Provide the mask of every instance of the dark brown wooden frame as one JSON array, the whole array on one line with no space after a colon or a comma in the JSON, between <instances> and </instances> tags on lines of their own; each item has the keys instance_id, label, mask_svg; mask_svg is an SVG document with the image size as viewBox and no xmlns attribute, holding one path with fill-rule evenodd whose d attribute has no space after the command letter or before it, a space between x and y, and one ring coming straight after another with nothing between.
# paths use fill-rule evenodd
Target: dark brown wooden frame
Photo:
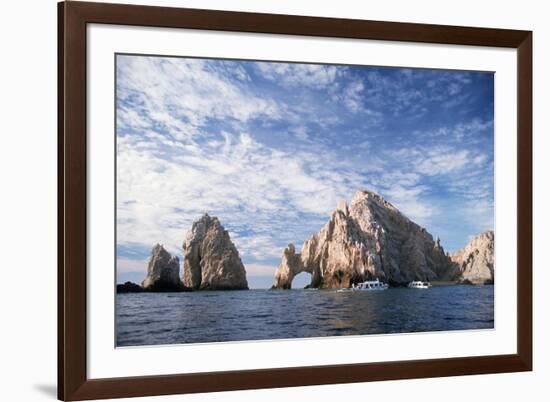
<instances>
[{"instance_id":1,"label":"dark brown wooden frame","mask_svg":"<svg viewBox=\"0 0 550 402\"><path fill-rule=\"evenodd\" d=\"M532 370L532 32L525 31L356 20L143 6L72 2L58 3L58 398L62 400L76 400L296 386L507 372ZM517 354L506 355L307 367L120 378L88 379L86 371L86 191L86 27L89 23L180 28L365 39L499 47L517 49L518 174L517 211L518 238L517 295Z\"/></svg>"}]
</instances>

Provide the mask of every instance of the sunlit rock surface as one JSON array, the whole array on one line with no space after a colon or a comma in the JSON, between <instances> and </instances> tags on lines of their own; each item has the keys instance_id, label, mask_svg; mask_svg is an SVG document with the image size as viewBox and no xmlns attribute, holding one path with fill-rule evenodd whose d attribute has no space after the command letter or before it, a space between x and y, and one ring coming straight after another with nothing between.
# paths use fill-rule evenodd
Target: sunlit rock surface
<instances>
[{"instance_id":1,"label":"sunlit rock surface","mask_svg":"<svg viewBox=\"0 0 550 402\"><path fill-rule=\"evenodd\" d=\"M487 231L476 236L462 249L450 255L451 260L458 266L459 276L459 280L465 283L479 284L494 283L494 231Z\"/></svg>"},{"instance_id":2,"label":"sunlit rock surface","mask_svg":"<svg viewBox=\"0 0 550 402\"><path fill-rule=\"evenodd\" d=\"M173 256L161 246L163 245L157 244L153 247L151 256L148 263L147 275L142 284L143 289L150 291L174 291L182 289L182 283L179 277L179 261L178 257Z\"/></svg>"},{"instance_id":3,"label":"sunlit rock surface","mask_svg":"<svg viewBox=\"0 0 550 402\"><path fill-rule=\"evenodd\" d=\"M189 231L183 244L184 252L184 267L183 282L185 286L194 289L227 290L248 289L245 268L240 258L239 254L228 233L220 223L218 219L205 214L200 219L193 223L191 230Z\"/></svg>"}]
</instances>

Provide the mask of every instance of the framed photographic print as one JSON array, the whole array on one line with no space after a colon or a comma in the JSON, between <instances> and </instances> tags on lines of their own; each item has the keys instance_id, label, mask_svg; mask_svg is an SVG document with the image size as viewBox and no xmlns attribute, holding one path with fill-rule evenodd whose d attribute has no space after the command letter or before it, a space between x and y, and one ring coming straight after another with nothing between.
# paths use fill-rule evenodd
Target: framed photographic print
<instances>
[{"instance_id":1,"label":"framed photographic print","mask_svg":"<svg viewBox=\"0 0 550 402\"><path fill-rule=\"evenodd\" d=\"M75 400L507 372L532 370L532 32L524 31L80 2L59 2L59 387L59 399Z\"/></svg>"}]
</instances>

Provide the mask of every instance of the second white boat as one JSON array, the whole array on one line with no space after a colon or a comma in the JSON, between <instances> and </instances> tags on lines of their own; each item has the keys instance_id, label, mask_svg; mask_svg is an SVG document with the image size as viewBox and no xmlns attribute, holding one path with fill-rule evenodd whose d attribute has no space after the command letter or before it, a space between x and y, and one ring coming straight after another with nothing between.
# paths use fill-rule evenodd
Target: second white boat
<instances>
[{"instance_id":1,"label":"second white boat","mask_svg":"<svg viewBox=\"0 0 550 402\"><path fill-rule=\"evenodd\" d=\"M426 289L431 288L432 285L428 282L418 281L412 281L406 286L409 288L422 289Z\"/></svg>"}]
</instances>

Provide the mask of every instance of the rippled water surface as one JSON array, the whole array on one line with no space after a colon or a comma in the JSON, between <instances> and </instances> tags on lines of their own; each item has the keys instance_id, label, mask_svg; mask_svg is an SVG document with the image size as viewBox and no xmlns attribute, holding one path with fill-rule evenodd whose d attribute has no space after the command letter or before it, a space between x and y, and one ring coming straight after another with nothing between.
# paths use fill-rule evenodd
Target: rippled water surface
<instances>
[{"instance_id":1,"label":"rippled water surface","mask_svg":"<svg viewBox=\"0 0 550 402\"><path fill-rule=\"evenodd\" d=\"M344 292L313 290L272 291L268 290L226 291L210 291L183 293L150 293L116 294L117 346L152 345L186 343L332 336L475 329L488 329L494 327L493 286L440 286L426 290L418 289L396 288L375 292Z\"/></svg>"}]
</instances>

